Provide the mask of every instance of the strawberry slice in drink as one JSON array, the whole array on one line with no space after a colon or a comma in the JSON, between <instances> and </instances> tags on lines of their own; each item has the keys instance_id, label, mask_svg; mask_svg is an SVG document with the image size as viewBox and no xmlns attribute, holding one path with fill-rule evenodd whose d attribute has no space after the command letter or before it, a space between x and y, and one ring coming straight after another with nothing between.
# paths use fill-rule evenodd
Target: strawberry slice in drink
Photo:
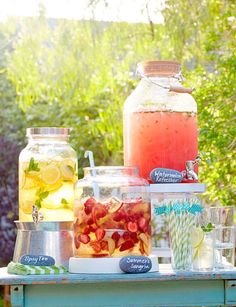
<instances>
[{"instance_id":1,"label":"strawberry slice in drink","mask_svg":"<svg viewBox=\"0 0 236 307\"><path fill-rule=\"evenodd\" d=\"M95 232L96 239L99 241L103 239L105 235L105 233L106 233L104 229L100 228L97 228Z\"/></svg>"},{"instance_id":2,"label":"strawberry slice in drink","mask_svg":"<svg viewBox=\"0 0 236 307\"><path fill-rule=\"evenodd\" d=\"M88 244L86 243L90 242L90 238L88 234L80 234L78 238L80 242L85 243L83 244Z\"/></svg>"},{"instance_id":3,"label":"strawberry slice in drink","mask_svg":"<svg viewBox=\"0 0 236 307\"><path fill-rule=\"evenodd\" d=\"M135 244L139 242L139 240L137 234L138 233L130 233L130 238L134 243Z\"/></svg>"},{"instance_id":4,"label":"strawberry slice in drink","mask_svg":"<svg viewBox=\"0 0 236 307\"><path fill-rule=\"evenodd\" d=\"M95 224L97 224L98 220L101 218L105 217L107 214L107 209L104 205L97 203L92 209L92 218Z\"/></svg>"},{"instance_id":5,"label":"strawberry slice in drink","mask_svg":"<svg viewBox=\"0 0 236 307\"><path fill-rule=\"evenodd\" d=\"M77 250L80 246L80 242L78 236L75 236L74 239L74 243Z\"/></svg>"},{"instance_id":6,"label":"strawberry slice in drink","mask_svg":"<svg viewBox=\"0 0 236 307\"><path fill-rule=\"evenodd\" d=\"M128 231L129 231L133 233L137 232L138 228L138 226L136 222L131 222L131 221L127 223L127 227Z\"/></svg>"},{"instance_id":7,"label":"strawberry slice in drink","mask_svg":"<svg viewBox=\"0 0 236 307\"><path fill-rule=\"evenodd\" d=\"M96 200L93 198L91 197L87 199L84 204L84 212L87 214L85 215L89 215L92 211L92 210L96 203Z\"/></svg>"},{"instance_id":8,"label":"strawberry slice in drink","mask_svg":"<svg viewBox=\"0 0 236 307\"><path fill-rule=\"evenodd\" d=\"M104 240L103 239L100 243L102 251L103 250L108 250L108 242Z\"/></svg>"},{"instance_id":9,"label":"strawberry slice in drink","mask_svg":"<svg viewBox=\"0 0 236 307\"><path fill-rule=\"evenodd\" d=\"M93 249L95 253L99 253L101 251L102 247L101 248L101 243L97 241L93 241L89 243L91 244L90 245Z\"/></svg>"},{"instance_id":10,"label":"strawberry slice in drink","mask_svg":"<svg viewBox=\"0 0 236 307\"><path fill-rule=\"evenodd\" d=\"M126 241L123 243L121 245L119 250L122 252L123 251L128 250L134 247L134 245L133 241L129 240L127 241Z\"/></svg>"},{"instance_id":11,"label":"strawberry slice in drink","mask_svg":"<svg viewBox=\"0 0 236 307\"><path fill-rule=\"evenodd\" d=\"M115 247L118 247L118 243L121 236L120 235L117 231L113 233L111 237L114 241L115 243Z\"/></svg>"},{"instance_id":12,"label":"strawberry slice in drink","mask_svg":"<svg viewBox=\"0 0 236 307\"><path fill-rule=\"evenodd\" d=\"M102 253L104 254L98 253L100 254L92 254L93 259L94 258L98 258L107 257L110 255L107 253Z\"/></svg>"},{"instance_id":13,"label":"strawberry slice in drink","mask_svg":"<svg viewBox=\"0 0 236 307\"><path fill-rule=\"evenodd\" d=\"M138 220L138 225L142 232L143 230L145 232L147 228L147 222L145 218L144 217L140 217Z\"/></svg>"}]
</instances>

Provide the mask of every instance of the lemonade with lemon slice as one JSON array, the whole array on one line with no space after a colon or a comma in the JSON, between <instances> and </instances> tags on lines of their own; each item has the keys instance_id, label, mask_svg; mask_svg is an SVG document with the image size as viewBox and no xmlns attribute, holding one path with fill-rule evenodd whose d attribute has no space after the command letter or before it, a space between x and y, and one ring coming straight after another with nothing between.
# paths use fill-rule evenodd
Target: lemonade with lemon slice
<instances>
[{"instance_id":1,"label":"lemonade with lemon slice","mask_svg":"<svg viewBox=\"0 0 236 307\"><path fill-rule=\"evenodd\" d=\"M30 138L29 143L22 151L19 158L19 221L32 221L32 209L33 205L38 207L43 216L43 221L73 221L73 215L74 191L74 185L77 179L77 159L75 151L71 148L67 142L68 132L69 130L65 128L28 128L27 133Z\"/></svg>"},{"instance_id":2,"label":"lemonade with lemon slice","mask_svg":"<svg viewBox=\"0 0 236 307\"><path fill-rule=\"evenodd\" d=\"M193 230L191 235L192 255L193 269L199 271L210 271L213 269L214 263L214 233L213 229L209 230L206 231L207 228L203 227L197 225Z\"/></svg>"}]
</instances>

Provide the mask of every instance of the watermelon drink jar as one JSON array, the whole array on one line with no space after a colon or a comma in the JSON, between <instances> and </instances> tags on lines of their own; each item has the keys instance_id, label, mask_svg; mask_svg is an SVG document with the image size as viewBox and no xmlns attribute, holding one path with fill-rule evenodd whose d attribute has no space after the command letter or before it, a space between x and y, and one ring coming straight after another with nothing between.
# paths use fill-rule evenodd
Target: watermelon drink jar
<instances>
[{"instance_id":1,"label":"watermelon drink jar","mask_svg":"<svg viewBox=\"0 0 236 307\"><path fill-rule=\"evenodd\" d=\"M173 169L181 172L186 169L185 162L191 160L195 160L198 153L197 111L197 106L194 98L190 95L191 89L187 89L181 86L181 68L179 63L170 61L150 61L138 63L138 71L141 76L141 80L137 87L126 100L124 107L124 116L123 120L124 134L124 164L127 166L139 166L140 175L150 181L150 172L156 168L164 168Z\"/></svg>"},{"instance_id":2,"label":"watermelon drink jar","mask_svg":"<svg viewBox=\"0 0 236 307\"><path fill-rule=\"evenodd\" d=\"M76 182L75 191L74 222L74 236L75 256L83 258L114 257L122 257L128 255L150 255L151 251L151 207L148 189L148 182L138 176L138 170L134 167L112 166L106 166L104 167L92 167L84 168L84 178Z\"/></svg>"}]
</instances>

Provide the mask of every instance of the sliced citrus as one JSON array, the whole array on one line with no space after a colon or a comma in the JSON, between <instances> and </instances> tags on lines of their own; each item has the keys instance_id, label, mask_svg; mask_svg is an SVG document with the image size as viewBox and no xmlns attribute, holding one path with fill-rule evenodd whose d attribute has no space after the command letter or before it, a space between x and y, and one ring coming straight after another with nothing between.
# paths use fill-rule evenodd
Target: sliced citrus
<instances>
[{"instance_id":1,"label":"sliced citrus","mask_svg":"<svg viewBox=\"0 0 236 307\"><path fill-rule=\"evenodd\" d=\"M41 205L43 208L52 209L57 209L66 207L71 209L72 210L74 200L74 196L73 187L72 185L68 183L64 183L62 187L60 189L53 191L50 192L48 196L44 199L42 200ZM65 206L65 200L67 204Z\"/></svg>"},{"instance_id":2,"label":"sliced citrus","mask_svg":"<svg viewBox=\"0 0 236 307\"><path fill-rule=\"evenodd\" d=\"M191 243L193 248L195 248L199 247L202 243L204 239L204 232L201 227L197 227L199 226L195 227L192 233L191 234Z\"/></svg>"},{"instance_id":3,"label":"sliced citrus","mask_svg":"<svg viewBox=\"0 0 236 307\"><path fill-rule=\"evenodd\" d=\"M44 182L45 183L49 185L53 185L57 183L60 179L61 176L59 168L54 164L49 164L49 165L43 168L41 173L41 177Z\"/></svg>"},{"instance_id":4,"label":"sliced citrus","mask_svg":"<svg viewBox=\"0 0 236 307\"><path fill-rule=\"evenodd\" d=\"M74 178L75 174L75 170L76 166L74 161L68 158L66 159L64 159L60 164L60 169L61 173L64 178L65 179L72 180Z\"/></svg>"},{"instance_id":5,"label":"sliced citrus","mask_svg":"<svg viewBox=\"0 0 236 307\"><path fill-rule=\"evenodd\" d=\"M19 205L21 210L26 214L31 214L32 212L32 206L34 205L37 198L36 195L37 189L33 188L35 189L24 190L26 191L21 191L19 194Z\"/></svg>"},{"instance_id":6,"label":"sliced citrus","mask_svg":"<svg viewBox=\"0 0 236 307\"><path fill-rule=\"evenodd\" d=\"M21 187L25 189L30 189L39 187L43 185L43 184L40 178L39 177L39 172L32 171L28 173L26 171L25 176L24 185Z\"/></svg>"}]
</instances>

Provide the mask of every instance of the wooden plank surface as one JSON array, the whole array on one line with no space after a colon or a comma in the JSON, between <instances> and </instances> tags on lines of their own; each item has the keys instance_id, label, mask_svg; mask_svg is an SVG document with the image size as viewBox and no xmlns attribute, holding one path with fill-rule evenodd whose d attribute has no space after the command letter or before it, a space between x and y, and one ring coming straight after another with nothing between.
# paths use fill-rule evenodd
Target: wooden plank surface
<instances>
[{"instance_id":1,"label":"wooden plank surface","mask_svg":"<svg viewBox=\"0 0 236 307\"><path fill-rule=\"evenodd\" d=\"M236 269L231 271L211 272L173 272L168 265L160 265L160 272L149 273L139 274L71 274L49 275L30 275L26 276L20 275L11 275L7 274L6 268L0 268L0 285L15 285L38 284L59 284L82 283L119 282L129 282L134 281L138 282L147 281L160 281L183 280L231 280L236 279Z\"/></svg>"}]
</instances>

